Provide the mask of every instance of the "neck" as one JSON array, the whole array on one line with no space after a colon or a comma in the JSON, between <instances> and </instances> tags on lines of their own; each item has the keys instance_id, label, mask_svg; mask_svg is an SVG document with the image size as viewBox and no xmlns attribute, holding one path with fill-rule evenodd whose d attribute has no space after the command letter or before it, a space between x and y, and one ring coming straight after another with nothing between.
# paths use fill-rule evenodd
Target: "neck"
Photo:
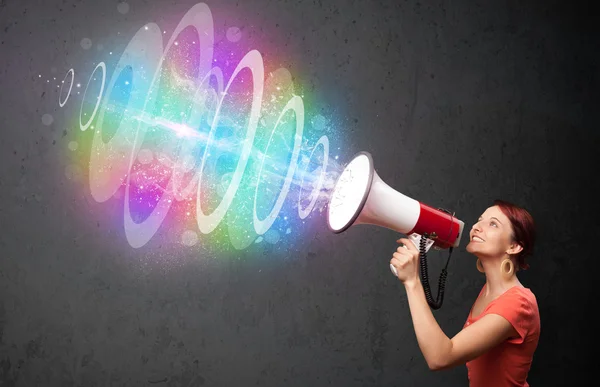
<instances>
[{"instance_id":1,"label":"neck","mask_svg":"<svg viewBox=\"0 0 600 387\"><path fill-rule=\"evenodd\" d=\"M496 296L501 294L513 286L521 284L515 274L513 273L511 277L507 277L502 273L501 264L506 257L494 258L487 257L483 260L480 259L485 270L486 284L485 296Z\"/></svg>"}]
</instances>

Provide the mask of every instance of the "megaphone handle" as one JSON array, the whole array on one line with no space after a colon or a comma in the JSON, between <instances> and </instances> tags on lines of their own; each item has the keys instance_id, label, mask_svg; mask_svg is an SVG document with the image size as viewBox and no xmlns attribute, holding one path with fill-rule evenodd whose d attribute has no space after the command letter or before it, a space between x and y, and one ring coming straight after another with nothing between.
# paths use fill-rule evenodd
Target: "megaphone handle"
<instances>
[{"instance_id":1,"label":"megaphone handle","mask_svg":"<svg viewBox=\"0 0 600 387\"><path fill-rule=\"evenodd\" d=\"M397 277L398 275L396 268L391 264L390 263L390 268L393 274ZM404 245L402 246L407 249L409 248Z\"/></svg>"}]
</instances>

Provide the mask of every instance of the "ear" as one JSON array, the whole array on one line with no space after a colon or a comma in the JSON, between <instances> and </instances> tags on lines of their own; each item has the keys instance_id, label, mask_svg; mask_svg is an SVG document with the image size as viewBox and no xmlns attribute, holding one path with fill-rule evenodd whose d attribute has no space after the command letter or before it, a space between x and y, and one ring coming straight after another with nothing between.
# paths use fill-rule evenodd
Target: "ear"
<instances>
[{"instance_id":1,"label":"ear","mask_svg":"<svg viewBox=\"0 0 600 387\"><path fill-rule=\"evenodd\" d=\"M513 243L507 251L508 254L513 255L520 253L522 250L523 252L523 248L520 244L516 243Z\"/></svg>"}]
</instances>

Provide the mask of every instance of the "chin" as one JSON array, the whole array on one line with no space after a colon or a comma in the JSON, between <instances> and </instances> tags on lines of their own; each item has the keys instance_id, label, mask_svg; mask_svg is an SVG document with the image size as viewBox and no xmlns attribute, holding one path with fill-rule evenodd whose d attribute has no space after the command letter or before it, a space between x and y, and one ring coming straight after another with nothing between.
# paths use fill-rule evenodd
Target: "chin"
<instances>
[{"instance_id":1,"label":"chin","mask_svg":"<svg viewBox=\"0 0 600 387\"><path fill-rule=\"evenodd\" d=\"M473 251L473 242L469 242L466 247L466 251L470 253L474 252Z\"/></svg>"},{"instance_id":2,"label":"chin","mask_svg":"<svg viewBox=\"0 0 600 387\"><path fill-rule=\"evenodd\" d=\"M480 253L483 253L483 251L479 248L476 245L477 242L474 243L470 242L466 247L466 251L471 254L476 255Z\"/></svg>"}]
</instances>

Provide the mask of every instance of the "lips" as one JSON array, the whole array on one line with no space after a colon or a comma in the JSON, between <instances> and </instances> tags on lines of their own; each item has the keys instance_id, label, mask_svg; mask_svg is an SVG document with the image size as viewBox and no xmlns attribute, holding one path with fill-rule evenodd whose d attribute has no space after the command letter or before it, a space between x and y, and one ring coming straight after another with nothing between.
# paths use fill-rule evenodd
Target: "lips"
<instances>
[{"instance_id":1,"label":"lips","mask_svg":"<svg viewBox=\"0 0 600 387\"><path fill-rule=\"evenodd\" d=\"M472 239L472 241L479 242L483 242L485 241L481 238L477 236L473 236Z\"/></svg>"}]
</instances>

